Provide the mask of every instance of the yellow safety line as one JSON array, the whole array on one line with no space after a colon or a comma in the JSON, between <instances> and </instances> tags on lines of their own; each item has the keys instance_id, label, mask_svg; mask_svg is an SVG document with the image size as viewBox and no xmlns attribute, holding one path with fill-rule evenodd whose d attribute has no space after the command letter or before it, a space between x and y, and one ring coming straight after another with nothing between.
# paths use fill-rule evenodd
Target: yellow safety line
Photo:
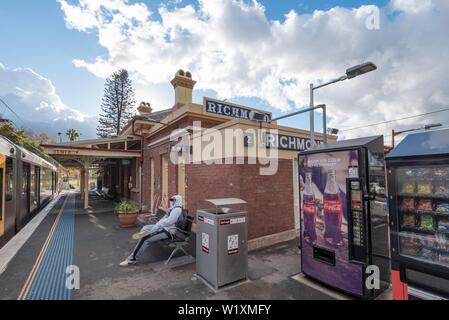
<instances>
[{"instance_id":1,"label":"yellow safety line","mask_svg":"<svg viewBox=\"0 0 449 320\"><path fill-rule=\"evenodd\" d=\"M68 194L63 204L53 225L48 236L34 265L30 274L29 275L25 284L21 291L20 296L19 294L18 300L24 300L28 294L37 272L39 268L44 256L50 242L55 230L64 208L69 197L69 194Z\"/></svg>"}]
</instances>

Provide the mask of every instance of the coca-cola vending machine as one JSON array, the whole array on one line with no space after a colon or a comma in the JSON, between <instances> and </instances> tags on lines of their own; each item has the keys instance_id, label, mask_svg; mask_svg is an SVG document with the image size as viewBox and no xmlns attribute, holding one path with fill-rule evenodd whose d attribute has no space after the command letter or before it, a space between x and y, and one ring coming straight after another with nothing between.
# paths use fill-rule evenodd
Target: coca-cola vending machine
<instances>
[{"instance_id":1,"label":"coca-cola vending machine","mask_svg":"<svg viewBox=\"0 0 449 320\"><path fill-rule=\"evenodd\" d=\"M355 296L366 299L374 298L390 285L390 268L387 205L386 198L383 136L363 138L348 140L319 145L299 154L301 214L301 268L305 275L332 287Z\"/></svg>"}]
</instances>

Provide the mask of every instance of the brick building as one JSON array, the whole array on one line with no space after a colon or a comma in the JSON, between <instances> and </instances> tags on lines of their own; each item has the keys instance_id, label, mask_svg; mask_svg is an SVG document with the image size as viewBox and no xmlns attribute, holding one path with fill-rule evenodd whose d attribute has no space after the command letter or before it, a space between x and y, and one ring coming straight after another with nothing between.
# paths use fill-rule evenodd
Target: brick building
<instances>
[{"instance_id":1,"label":"brick building","mask_svg":"<svg viewBox=\"0 0 449 320\"><path fill-rule=\"evenodd\" d=\"M310 144L308 131L277 125L277 121L271 121L271 113L226 102L207 98L203 98L203 105L192 103L192 91L195 84L190 73L179 70L171 82L175 91L175 100L173 108L153 113L149 104L142 104L138 109L139 115L135 116L121 132L121 136L140 137L141 158L133 158L129 165L119 167L122 184L128 184L130 190L125 197L138 204L146 211L155 211L159 205L166 205L170 196L180 193L183 197L185 206L191 216L195 216L199 200L235 197L247 201L249 228L249 248L254 249L296 237L299 226L299 183L297 169L297 160L298 152L307 148ZM108 186L108 180L117 166L113 164L104 167L105 185ZM261 174L261 170L267 169L275 166L274 174ZM316 132L316 138L319 142L323 136ZM336 136L329 136L330 141L336 140ZM231 139L226 134L236 134ZM225 150L231 141L230 149Z\"/></svg>"}]
</instances>

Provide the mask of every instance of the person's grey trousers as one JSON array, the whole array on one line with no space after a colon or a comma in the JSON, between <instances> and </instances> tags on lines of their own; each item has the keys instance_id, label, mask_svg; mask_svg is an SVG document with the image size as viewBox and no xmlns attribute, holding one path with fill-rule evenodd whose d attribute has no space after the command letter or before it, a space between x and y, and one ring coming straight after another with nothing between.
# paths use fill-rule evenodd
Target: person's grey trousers
<instances>
[{"instance_id":1,"label":"person's grey trousers","mask_svg":"<svg viewBox=\"0 0 449 320\"><path fill-rule=\"evenodd\" d=\"M143 238L139 239L139 240L135 248L131 254L128 258L128 260L137 260L150 244L161 240L168 239L168 237L167 233L154 225L146 225L141 229L141 233L143 231L149 231L150 233L149 235Z\"/></svg>"}]
</instances>

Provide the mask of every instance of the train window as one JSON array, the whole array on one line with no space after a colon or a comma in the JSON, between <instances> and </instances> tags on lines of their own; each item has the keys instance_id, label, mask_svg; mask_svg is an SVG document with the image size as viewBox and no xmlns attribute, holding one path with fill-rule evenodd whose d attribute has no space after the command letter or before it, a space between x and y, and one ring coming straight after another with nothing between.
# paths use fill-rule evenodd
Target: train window
<instances>
[{"instance_id":1,"label":"train window","mask_svg":"<svg viewBox=\"0 0 449 320\"><path fill-rule=\"evenodd\" d=\"M5 185L5 200L6 202L14 200L13 199L13 186L14 178L13 165L13 161L11 158L7 158L6 161Z\"/></svg>"},{"instance_id":2,"label":"train window","mask_svg":"<svg viewBox=\"0 0 449 320\"><path fill-rule=\"evenodd\" d=\"M49 199L52 195L52 179L53 181L52 171L48 169L44 168L40 168L40 202L43 203Z\"/></svg>"},{"instance_id":3,"label":"train window","mask_svg":"<svg viewBox=\"0 0 449 320\"><path fill-rule=\"evenodd\" d=\"M37 199L36 188L37 190L36 181L35 166L31 164L30 169L30 211L33 211L35 208L37 204Z\"/></svg>"},{"instance_id":4,"label":"train window","mask_svg":"<svg viewBox=\"0 0 449 320\"><path fill-rule=\"evenodd\" d=\"M29 191L29 186L30 182L29 179L30 173L30 169L28 164L24 163L23 166L22 185L22 195L23 197L27 196L30 190Z\"/></svg>"}]
</instances>

